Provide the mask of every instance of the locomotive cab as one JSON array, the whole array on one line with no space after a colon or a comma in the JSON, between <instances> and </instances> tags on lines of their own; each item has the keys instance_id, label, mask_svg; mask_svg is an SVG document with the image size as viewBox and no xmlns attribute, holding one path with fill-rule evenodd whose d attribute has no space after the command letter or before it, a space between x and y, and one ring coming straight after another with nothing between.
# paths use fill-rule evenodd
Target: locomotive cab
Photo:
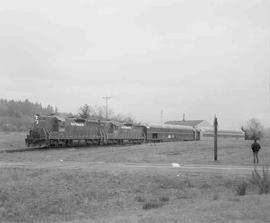
<instances>
[{"instance_id":1,"label":"locomotive cab","mask_svg":"<svg viewBox=\"0 0 270 223\"><path fill-rule=\"evenodd\" d=\"M41 116L39 115L35 115L34 120L34 122L32 128L29 132L26 139L25 140L26 145L29 147L32 145L37 145L37 143L40 147L46 141L47 135L46 128L48 124L47 123L46 117Z\"/></svg>"},{"instance_id":2,"label":"locomotive cab","mask_svg":"<svg viewBox=\"0 0 270 223\"><path fill-rule=\"evenodd\" d=\"M51 128L48 128L52 130L50 131L57 132L64 132L65 130L65 119L60 117L53 117L51 120Z\"/></svg>"}]
</instances>

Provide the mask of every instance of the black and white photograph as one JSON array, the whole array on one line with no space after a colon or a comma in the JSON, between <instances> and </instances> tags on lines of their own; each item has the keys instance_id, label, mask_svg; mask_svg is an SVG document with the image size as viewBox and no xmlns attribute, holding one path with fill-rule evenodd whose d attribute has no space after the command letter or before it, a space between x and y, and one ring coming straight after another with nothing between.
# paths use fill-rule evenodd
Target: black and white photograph
<instances>
[{"instance_id":1,"label":"black and white photograph","mask_svg":"<svg viewBox=\"0 0 270 223\"><path fill-rule=\"evenodd\" d=\"M270 0L264 0L0 0L0 222L7 223L245 223L270 223Z\"/></svg>"}]
</instances>

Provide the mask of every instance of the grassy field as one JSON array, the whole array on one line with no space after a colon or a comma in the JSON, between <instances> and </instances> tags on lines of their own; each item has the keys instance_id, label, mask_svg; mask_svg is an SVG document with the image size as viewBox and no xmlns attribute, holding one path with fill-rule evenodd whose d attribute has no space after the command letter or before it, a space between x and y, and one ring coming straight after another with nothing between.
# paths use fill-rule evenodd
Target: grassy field
<instances>
[{"instance_id":1,"label":"grassy field","mask_svg":"<svg viewBox=\"0 0 270 223\"><path fill-rule=\"evenodd\" d=\"M247 196L237 196L236 188L242 179L211 175L186 174L177 177L175 173L159 171L155 173L151 172L115 173L96 171L90 172L55 170L1 169L0 197L1 205L0 210L1 222L63 222L67 221L74 222L236 222L269 222L270 216L269 210L270 206L270 196L255 195L252 191Z\"/></svg>"},{"instance_id":2,"label":"grassy field","mask_svg":"<svg viewBox=\"0 0 270 223\"><path fill-rule=\"evenodd\" d=\"M9 167L2 167L0 175L0 222L68 222L72 223L87 222L205 222L270 222L270 194L259 195L257 187L250 183L251 175L241 177L234 175L227 175L204 173L181 173L176 169L136 169L129 171L122 169L115 170L94 168L87 171L72 169L44 169L36 168L32 169ZM175 162L187 164L242 165L250 165L252 161L252 155L250 149L250 142L242 140L219 140L218 164L213 163L213 150L212 141L163 143L154 145L150 144L116 147L98 147L45 150L10 153L0 153L0 162L30 162L45 163L61 161L65 163L79 162L83 163L92 162L117 163L170 163ZM11 133L9 134L0 134L0 150L24 148L24 135L20 133ZM262 146L260 153L261 163L266 164L270 161L270 141L266 139L261 142ZM239 190L243 181L247 183L244 196L240 196Z\"/></svg>"},{"instance_id":3,"label":"grassy field","mask_svg":"<svg viewBox=\"0 0 270 223\"><path fill-rule=\"evenodd\" d=\"M27 133L25 132L1 132L0 130L0 151L3 150L10 150L14 149L23 148L25 147L24 139L26 138Z\"/></svg>"}]
</instances>

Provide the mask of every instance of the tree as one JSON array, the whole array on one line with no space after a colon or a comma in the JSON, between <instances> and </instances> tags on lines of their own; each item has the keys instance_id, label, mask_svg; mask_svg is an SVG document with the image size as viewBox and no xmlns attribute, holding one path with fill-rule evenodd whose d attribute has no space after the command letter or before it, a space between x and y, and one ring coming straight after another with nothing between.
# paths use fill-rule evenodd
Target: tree
<instances>
[{"instance_id":1,"label":"tree","mask_svg":"<svg viewBox=\"0 0 270 223\"><path fill-rule=\"evenodd\" d=\"M55 105L54 112L56 114L58 114L58 109Z\"/></svg>"},{"instance_id":2,"label":"tree","mask_svg":"<svg viewBox=\"0 0 270 223\"><path fill-rule=\"evenodd\" d=\"M263 126L259 120L253 118L248 121L246 127L242 128L242 129L245 133L246 140L247 139L255 140L259 140L263 137L263 133L264 129Z\"/></svg>"},{"instance_id":3,"label":"tree","mask_svg":"<svg viewBox=\"0 0 270 223\"><path fill-rule=\"evenodd\" d=\"M130 114L127 115L121 114L120 113L116 115L113 115L112 120L113 120L124 123L128 123L132 124L130 123L135 123L135 118Z\"/></svg>"},{"instance_id":4,"label":"tree","mask_svg":"<svg viewBox=\"0 0 270 223\"><path fill-rule=\"evenodd\" d=\"M89 105L86 104L80 107L79 115L80 117L85 119L89 119L90 115L91 109Z\"/></svg>"},{"instance_id":5,"label":"tree","mask_svg":"<svg viewBox=\"0 0 270 223\"><path fill-rule=\"evenodd\" d=\"M78 113L79 117L86 119L103 120L105 120L106 114L106 107L104 106L96 106L98 105L91 106L86 104L82 106L81 106ZM114 112L110 109L109 108L108 112L110 119L111 120L112 120L124 123L136 123L135 119L131 114L127 114L127 115L119 113L120 114L114 114Z\"/></svg>"}]
</instances>

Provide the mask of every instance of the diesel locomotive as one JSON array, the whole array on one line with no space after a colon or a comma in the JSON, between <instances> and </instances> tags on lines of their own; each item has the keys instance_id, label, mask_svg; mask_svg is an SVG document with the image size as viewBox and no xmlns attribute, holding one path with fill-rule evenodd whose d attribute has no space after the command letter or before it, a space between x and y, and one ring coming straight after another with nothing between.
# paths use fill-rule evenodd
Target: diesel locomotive
<instances>
[{"instance_id":1,"label":"diesel locomotive","mask_svg":"<svg viewBox=\"0 0 270 223\"><path fill-rule=\"evenodd\" d=\"M33 125L28 134L25 140L26 145L29 147L62 147L86 145L126 144L136 144L150 142L182 141L192 141L200 139L198 130L197 132L193 127L165 125L141 125L126 123L121 123L113 121L95 120L88 120L80 118L68 117L63 117L55 115L36 115Z\"/></svg>"}]
</instances>

